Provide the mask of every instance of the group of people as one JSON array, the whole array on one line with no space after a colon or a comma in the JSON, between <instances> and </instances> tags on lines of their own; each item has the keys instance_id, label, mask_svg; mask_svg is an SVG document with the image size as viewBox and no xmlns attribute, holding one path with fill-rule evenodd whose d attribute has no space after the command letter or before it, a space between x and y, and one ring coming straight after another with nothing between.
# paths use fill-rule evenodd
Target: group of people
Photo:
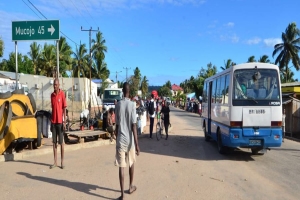
<instances>
[{"instance_id":1,"label":"group of people","mask_svg":"<svg viewBox=\"0 0 300 200\"><path fill-rule=\"evenodd\" d=\"M136 161L136 155L138 156L140 152L137 134L137 120L136 109L138 102L134 102L129 98L130 94L130 86L126 81L123 85L123 92L124 98L118 102L115 102L115 109L110 109L107 116L108 129L113 133L112 135L116 140L116 146L115 165L119 167L119 178L121 190L121 195L118 199L124 199L124 171L125 167L129 166L129 172L130 180L128 193L130 194L136 191L137 187L133 185L134 165ZM53 137L52 142L53 142L54 164L50 166L50 169L57 167L57 144L60 144L61 148L61 169L65 169L64 160L64 150L63 133L66 129L66 111L67 105L64 92L59 87L59 79L54 79L54 91L51 95L52 116L51 119L51 128ZM169 105L162 101L161 103L154 99L154 95L151 95L151 99L148 104L153 103L153 105L156 110L157 111L150 116L150 138L152 138L154 120L155 116L163 115L164 120L165 129L166 135L166 139L168 139L168 128L170 124L170 112Z\"/></svg>"}]
</instances>

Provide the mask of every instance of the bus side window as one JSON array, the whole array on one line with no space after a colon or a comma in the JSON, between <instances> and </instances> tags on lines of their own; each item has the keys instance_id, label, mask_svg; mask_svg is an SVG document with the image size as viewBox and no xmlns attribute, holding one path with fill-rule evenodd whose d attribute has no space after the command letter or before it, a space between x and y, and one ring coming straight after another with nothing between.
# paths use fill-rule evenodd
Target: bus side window
<instances>
[{"instance_id":1,"label":"bus side window","mask_svg":"<svg viewBox=\"0 0 300 200\"><path fill-rule=\"evenodd\" d=\"M225 81L224 94L223 92L224 98L224 102L223 100L224 104L228 104L228 94L229 90L228 92L229 88L229 77L228 73L225 77Z\"/></svg>"}]
</instances>

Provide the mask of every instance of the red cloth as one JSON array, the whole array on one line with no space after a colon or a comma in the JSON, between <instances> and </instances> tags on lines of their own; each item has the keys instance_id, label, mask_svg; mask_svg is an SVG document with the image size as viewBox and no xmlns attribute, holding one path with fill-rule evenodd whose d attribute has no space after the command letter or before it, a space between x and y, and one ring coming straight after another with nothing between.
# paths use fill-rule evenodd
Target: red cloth
<instances>
[{"instance_id":1,"label":"red cloth","mask_svg":"<svg viewBox=\"0 0 300 200\"><path fill-rule=\"evenodd\" d=\"M63 109L67 107L65 96L64 92L61 90L60 89L57 95L54 91L51 95L51 98L52 114L51 122L54 123L62 123L63 121Z\"/></svg>"}]
</instances>

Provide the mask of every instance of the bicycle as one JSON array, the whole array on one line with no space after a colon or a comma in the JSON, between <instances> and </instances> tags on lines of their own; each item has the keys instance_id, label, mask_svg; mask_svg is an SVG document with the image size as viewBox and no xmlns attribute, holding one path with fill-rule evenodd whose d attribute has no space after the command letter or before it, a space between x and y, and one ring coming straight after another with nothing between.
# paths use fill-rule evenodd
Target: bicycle
<instances>
[{"instance_id":1,"label":"bicycle","mask_svg":"<svg viewBox=\"0 0 300 200\"><path fill-rule=\"evenodd\" d=\"M157 119L158 121L156 125L156 137L158 141L162 138L163 124L161 121L160 113L158 111L157 114Z\"/></svg>"}]
</instances>

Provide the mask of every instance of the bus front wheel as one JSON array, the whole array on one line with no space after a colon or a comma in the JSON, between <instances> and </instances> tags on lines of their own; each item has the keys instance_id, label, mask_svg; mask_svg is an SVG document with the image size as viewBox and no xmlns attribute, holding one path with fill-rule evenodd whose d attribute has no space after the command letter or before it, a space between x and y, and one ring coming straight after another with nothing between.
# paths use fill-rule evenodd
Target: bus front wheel
<instances>
[{"instance_id":1,"label":"bus front wheel","mask_svg":"<svg viewBox=\"0 0 300 200\"><path fill-rule=\"evenodd\" d=\"M226 147L223 146L222 142L221 133L219 129L217 133L217 138L218 150L220 154L225 154L226 152Z\"/></svg>"}]
</instances>

